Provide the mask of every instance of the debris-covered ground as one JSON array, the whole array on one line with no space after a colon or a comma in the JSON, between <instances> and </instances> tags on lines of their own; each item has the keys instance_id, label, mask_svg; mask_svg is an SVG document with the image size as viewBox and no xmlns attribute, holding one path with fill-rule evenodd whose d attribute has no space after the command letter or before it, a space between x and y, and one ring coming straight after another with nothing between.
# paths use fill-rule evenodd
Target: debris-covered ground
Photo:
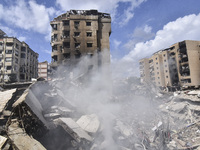
<instances>
[{"instance_id":1,"label":"debris-covered ground","mask_svg":"<svg viewBox=\"0 0 200 150\"><path fill-rule=\"evenodd\" d=\"M200 149L200 99L195 95L187 97L184 92L168 93L162 93L152 85L144 86L139 83L137 78L131 78L120 80L113 80L108 76L102 76L101 72L98 76L91 73L90 75L96 78L90 78L84 77L89 74L76 76L71 74L54 78L50 81L39 81L32 84L27 88L18 87L7 90L2 89L0 93L0 148L4 150L32 150L30 149L39 150L45 149L52 150L73 150L77 149L92 150L167 150Z\"/></svg>"}]
</instances>

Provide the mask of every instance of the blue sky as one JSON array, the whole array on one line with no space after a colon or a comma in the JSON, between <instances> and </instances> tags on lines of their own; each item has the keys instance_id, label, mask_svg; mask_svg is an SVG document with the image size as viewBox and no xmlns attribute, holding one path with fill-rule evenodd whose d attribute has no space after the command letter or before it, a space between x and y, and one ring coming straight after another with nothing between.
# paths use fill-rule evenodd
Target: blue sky
<instances>
[{"instance_id":1,"label":"blue sky","mask_svg":"<svg viewBox=\"0 0 200 150\"><path fill-rule=\"evenodd\" d=\"M35 51L39 54L39 62L47 60L49 63L51 60L51 56L50 35L51 29L49 24L52 19L70 9L97 9L102 12L110 13L112 17L112 33L110 37L110 47L112 62L124 62L130 67L135 64L140 58L147 57L156 51L166 48L175 43L184 40L200 40L200 1L198 0L98 0L100 1L92 0L35 0L0 0L0 28L10 36L17 37L19 40L24 41ZM130 72L134 70L133 69L129 69Z\"/></svg>"}]
</instances>

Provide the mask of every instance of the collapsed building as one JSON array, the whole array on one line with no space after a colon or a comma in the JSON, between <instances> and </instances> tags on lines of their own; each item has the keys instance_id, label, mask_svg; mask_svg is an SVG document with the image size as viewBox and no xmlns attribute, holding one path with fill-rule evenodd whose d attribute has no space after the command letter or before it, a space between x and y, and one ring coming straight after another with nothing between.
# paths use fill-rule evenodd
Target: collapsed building
<instances>
[{"instance_id":1,"label":"collapsed building","mask_svg":"<svg viewBox=\"0 0 200 150\"><path fill-rule=\"evenodd\" d=\"M145 58L140 60L140 71L141 81L144 83L152 83L159 87L163 87L180 88L178 87L185 88L191 87L194 88L199 88L200 86L200 68L199 70L200 62L199 56L200 50L200 41L184 40L186 41L179 42L174 44L168 48L159 51L155 53L149 58Z\"/></svg>"}]
</instances>

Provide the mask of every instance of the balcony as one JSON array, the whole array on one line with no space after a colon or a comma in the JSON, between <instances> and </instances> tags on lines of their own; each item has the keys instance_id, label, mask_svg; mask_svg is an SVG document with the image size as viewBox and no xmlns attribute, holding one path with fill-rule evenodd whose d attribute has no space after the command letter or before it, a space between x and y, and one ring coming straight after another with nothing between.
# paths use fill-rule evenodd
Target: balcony
<instances>
[{"instance_id":1,"label":"balcony","mask_svg":"<svg viewBox=\"0 0 200 150\"><path fill-rule=\"evenodd\" d=\"M6 46L6 50L13 50L13 46Z\"/></svg>"},{"instance_id":2,"label":"balcony","mask_svg":"<svg viewBox=\"0 0 200 150\"><path fill-rule=\"evenodd\" d=\"M0 58L3 58L3 54L0 54Z\"/></svg>"},{"instance_id":3,"label":"balcony","mask_svg":"<svg viewBox=\"0 0 200 150\"><path fill-rule=\"evenodd\" d=\"M185 46L184 48L180 48L179 51L181 54L187 54L187 50Z\"/></svg>"}]
</instances>

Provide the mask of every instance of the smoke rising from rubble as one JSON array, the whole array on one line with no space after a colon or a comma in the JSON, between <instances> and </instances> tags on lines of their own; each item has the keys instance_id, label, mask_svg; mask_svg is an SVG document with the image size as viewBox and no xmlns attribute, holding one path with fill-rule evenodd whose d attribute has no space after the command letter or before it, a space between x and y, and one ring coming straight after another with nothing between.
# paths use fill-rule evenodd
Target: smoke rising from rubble
<instances>
[{"instance_id":1,"label":"smoke rising from rubble","mask_svg":"<svg viewBox=\"0 0 200 150\"><path fill-rule=\"evenodd\" d=\"M135 149L134 144L140 141L137 136L138 132L144 128L146 128L146 121L152 121L155 117L155 110L153 106L150 101L151 99L151 93L145 89L141 88L139 81L139 79L135 77L131 77L127 79L121 78L115 74L116 78L112 78L111 67L109 63L102 63L101 67L97 67L99 57L94 55L92 58L87 56L83 57L76 67L72 66L62 66L58 68L55 77L49 83L53 88L48 92L52 95L58 94L65 100L65 104L60 104L59 100L55 103L51 104L51 100L46 100L41 102L47 109L49 106L60 105L69 109L71 109L74 111L69 115L75 122L83 115L87 115L96 114L100 122L100 127L97 133L94 135L93 146L96 145L97 149L102 150L111 150L124 149L120 147L125 147L131 149ZM44 87L37 87L36 91L40 92L46 88ZM107 55L102 53L102 58ZM92 63L94 65L91 67ZM95 150L95 148L90 150ZM112 64L112 66L116 64Z\"/></svg>"}]
</instances>

